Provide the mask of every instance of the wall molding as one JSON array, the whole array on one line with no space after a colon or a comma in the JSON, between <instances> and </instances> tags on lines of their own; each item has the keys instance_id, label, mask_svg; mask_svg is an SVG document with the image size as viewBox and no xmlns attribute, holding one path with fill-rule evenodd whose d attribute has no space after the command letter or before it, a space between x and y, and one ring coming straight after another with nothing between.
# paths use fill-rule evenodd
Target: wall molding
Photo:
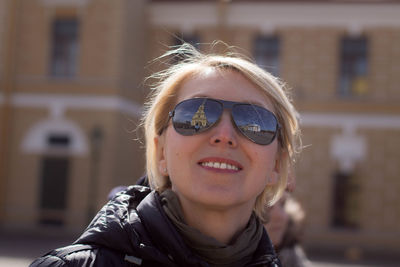
<instances>
[{"instance_id":1,"label":"wall molding","mask_svg":"<svg viewBox=\"0 0 400 267\"><path fill-rule=\"evenodd\" d=\"M75 122L61 118L49 118L40 121L33 125L26 133L22 141L21 148L22 151L28 154L47 154L51 153L55 154L78 155L84 155L88 153L89 147L87 138L82 130ZM71 144L64 148L53 148L47 143L47 138L52 135L63 135L70 138Z\"/></svg>"},{"instance_id":2,"label":"wall molding","mask_svg":"<svg viewBox=\"0 0 400 267\"><path fill-rule=\"evenodd\" d=\"M60 116L66 109L101 110L116 110L121 112L138 118L142 115L143 107L141 104L124 99L120 97L110 96L77 95L67 94L44 94L16 93L11 96L11 104L16 107L24 107L47 108L51 111L50 113L56 117ZM321 127L325 128L333 127L345 129L349 131L360 128L389 129L400 129L400 115L391 115L379 113L370 113L366 114L352 113L338 113L316 112L302 112L300 115L300 125L308 127ZM4 97L0 92L0 104L4 104Z\"/></svg>"},{"instance_id":3,"label":"wall molding","mask_svg":"<svg viewBox=\"0 0 400 267\"><path fill-rule=\"evenodd\" d=\"M300 124L303 126L320 127L325 128L334 127L338 127L350 132L360 128L381 129L400 129L400 115L391 115L371 113L366 114L344 113L336 114L338 113L323 113L325 112L317 113L306 112L300 114Z\"/></svg>"},{"instance_id":4,"label":"wall molding","mask_svg":"<svg viewBox=\"0 0 400 267\"><path fill-rule=\"evenodd\" d=\"M306 3L298 4L294 3L290 4L286 3L232 3L226 5L225 14L226 18L225 25L233 27L241 26L244 27L253 27L262 31L285 27L341 27L347 29L350 33L359 32L366 28L387 26L385 27L400 27L400 5L396 4L378 4L374 3L354 4L330 4ZM206 3L185 3L181 2L177 3L157 3L150 4L149 10L150 24L160 27L168 27L180 29L184 31L188 29L193 29L206 26L216 26L218 23L218 7L217 3L208 2Z\"/></svg>"},{"instance_id":5,"label":"wall molding","mask_svg":"<svg viewBox=\"0 0 400 267\"><path fill-rule=\"evenodd\" d=\"M356 163L361 162L365 159L368 151L368 142L366 136L356 132L360 129L367 129L382 130L391 129L400 130L400 115L368 114L360 114L344 113L340 114L324 113L302 113L300 117L300 122L301 126L308 127L333 128L338 128L342 130L342 132L333 136L330 140L330 156L338 162L338 166L341 171L345 173L350 173L354 170Z\"/></svg>"},{"instance_id":6,"label":"wall molding","mask_svg":"<svg viewBox=\"0 0 400 267\"><path fill-rule=\"evenodd\" d=\"M114 110L122 112L122 113L136 117L140 117L142 113L142 106L134 102L124 99L120 97L110 96L77 95L65 94L40 94L20 93L12 94L11 101L12 105L16 107L25 107L48 108L52 117L60 117L66 109L98 110Z\"/></svg>"},{"instance_id":7,"label":"wall molding","mask_svg":"<svg viewBox=\"0 0 400 267\"><path fill-rule=\"evenodd\" d=\"M92 0L41 0L41 2L44 6L59 7L68 7L85 6Z\"/></svg>"}]
</instances>

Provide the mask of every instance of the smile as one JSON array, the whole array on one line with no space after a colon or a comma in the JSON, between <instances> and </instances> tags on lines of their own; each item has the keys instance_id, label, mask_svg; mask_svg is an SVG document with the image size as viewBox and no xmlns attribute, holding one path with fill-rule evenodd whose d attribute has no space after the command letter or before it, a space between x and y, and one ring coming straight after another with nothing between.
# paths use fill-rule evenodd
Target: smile
<instances>
[{"instance_id":1,"label":"smile","mask_svg":"<svg viewBox=\"0 0 400 267\"><path fill-rule=\"evenodd\" d=\"M214 168L219 169L225 169L237 171L239 170L239 167L227 163L213 162L202 162L201 164L202 166Z\"/></svg>"}]
</instances>

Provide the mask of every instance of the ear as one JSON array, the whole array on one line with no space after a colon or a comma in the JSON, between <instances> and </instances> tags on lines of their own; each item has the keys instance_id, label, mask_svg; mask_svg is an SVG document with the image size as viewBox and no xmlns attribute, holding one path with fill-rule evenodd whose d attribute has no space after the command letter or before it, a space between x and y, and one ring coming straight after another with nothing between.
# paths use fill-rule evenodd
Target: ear
<instances>
[{"instance_id":1,"label":"ear","mask_svg":"<svg viewBox=\"0 0 400 267\"><path fill-rule=\"evenodd\" d=\"M267 185L271 186L276 185L276 184L278 181L281 169L281 164L282 160L286 157L286 152L280 152L282 153L277 153L277 158L276 156L274 167L271 173L267 178Z\"/></svg>"},{"instance_id":2,"label":"ear","mask_svg":"<svg viewBox=\"0 0 400 267\"><path fill-rule=\"evenodd\" d=\"M154 137L154 143L156 150L156 159L158 170L163 176L168 176L167 165L166 157L165 154L164 135L160 136L158 136Z\"/></svg>"}]
</instances>

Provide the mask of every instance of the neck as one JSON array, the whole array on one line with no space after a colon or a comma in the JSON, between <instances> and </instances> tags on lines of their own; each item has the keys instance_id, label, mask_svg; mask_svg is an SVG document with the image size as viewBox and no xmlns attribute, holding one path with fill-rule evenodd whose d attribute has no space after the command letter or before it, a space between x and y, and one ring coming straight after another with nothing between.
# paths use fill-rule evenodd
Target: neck
<instances>
[{"instance_id":1,"label":"neck","mask_svg":"<svg viewBox=\"0 0 400 267\"><path fill-rule=\"evenodd\" d=\"M244 229L245 229L252 213L252 207L242 206L234 207L227 210L223 210L215 208L205 207L180 198L182 208L186 223L206 235L214 238L218 241L225 244L229 244L235 237L239 233Z\"/></svg>"}]
</instances>

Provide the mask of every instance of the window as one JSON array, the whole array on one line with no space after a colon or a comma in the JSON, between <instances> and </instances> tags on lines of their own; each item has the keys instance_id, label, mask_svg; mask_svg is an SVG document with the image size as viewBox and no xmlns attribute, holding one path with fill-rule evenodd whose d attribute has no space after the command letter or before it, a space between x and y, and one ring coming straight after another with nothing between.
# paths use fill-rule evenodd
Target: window
<instances>
[{"instance_id":1,"label":"window","mask_svg":"<svg viewBox=\"0 0 400 267\"><path fill-rule=\"evenodd\" d=\"M280 70L279 62L280 46L280 42L277 36L260 36L255 39L254 48L254 54L255 60L258 65L266 70L272 74L278 77Z\"/></svg>"},{"instance_id":2,"label":"window","mask_svg":"<svg viewBox=\"0 0 400 267\"><path fill-rule=\"evenodd\" d=\"M54 225L63 225L64 221L65 211L67 207L67 192L70 160L68 156L57 155L59 156L47 155L43 157L41 166L40 204L40 217L39 221L41 224ZM54 148L54 147L61 148L67 148L70 142L70 138L68 136L60 135L50 135L47 140L49 147Z\"/></svg>"},{"instance_id":3,"label":"window","mask_svg":"<svg viewBox=\"0 0 400 267\"><path fill-rule=\"evenodd\" d=\"M52 31L52 45L51 68L51 75L57 77L72 77L76 75L77 71L78 43L78 23L77 19L73 18L69 18L67 19L56 19L53 24Z\"/></svg>"},{"instance_id":4,"label":"window","mask_svg":"<svg viewBox=\"0 0 400 267\"><path fill-rule=\"evenodd\" d=\"M337 172L334 176L333 209L332 225L335 227L346 228L358 228L359 201L359 186L356 180L354 175L341 172Z\"/></svg>"},{"instance_id":5,"label":"window","mask_svg":"<svg viewBox=\"0 0 400 267\"><path fill-rule=\"evenodd\" d=\"M368 45L366 37L352 38L347 37L342 39L341 44L341 59L340 72L338 92L340 96L360 96L366 94L368 89L367 78L368 61L367 59Z\"/></svg>"},{"instance_id":6,"label":"window","mask_svg":"<svg viewBox=\"0 0 400 267\"><path fill-rule=\"evenodd\" d=\"M69 145L70 141L69 137L64 135L50 135L48 138L48 144L52 147L65 147Z\"/></svg>"}]
</instances>

